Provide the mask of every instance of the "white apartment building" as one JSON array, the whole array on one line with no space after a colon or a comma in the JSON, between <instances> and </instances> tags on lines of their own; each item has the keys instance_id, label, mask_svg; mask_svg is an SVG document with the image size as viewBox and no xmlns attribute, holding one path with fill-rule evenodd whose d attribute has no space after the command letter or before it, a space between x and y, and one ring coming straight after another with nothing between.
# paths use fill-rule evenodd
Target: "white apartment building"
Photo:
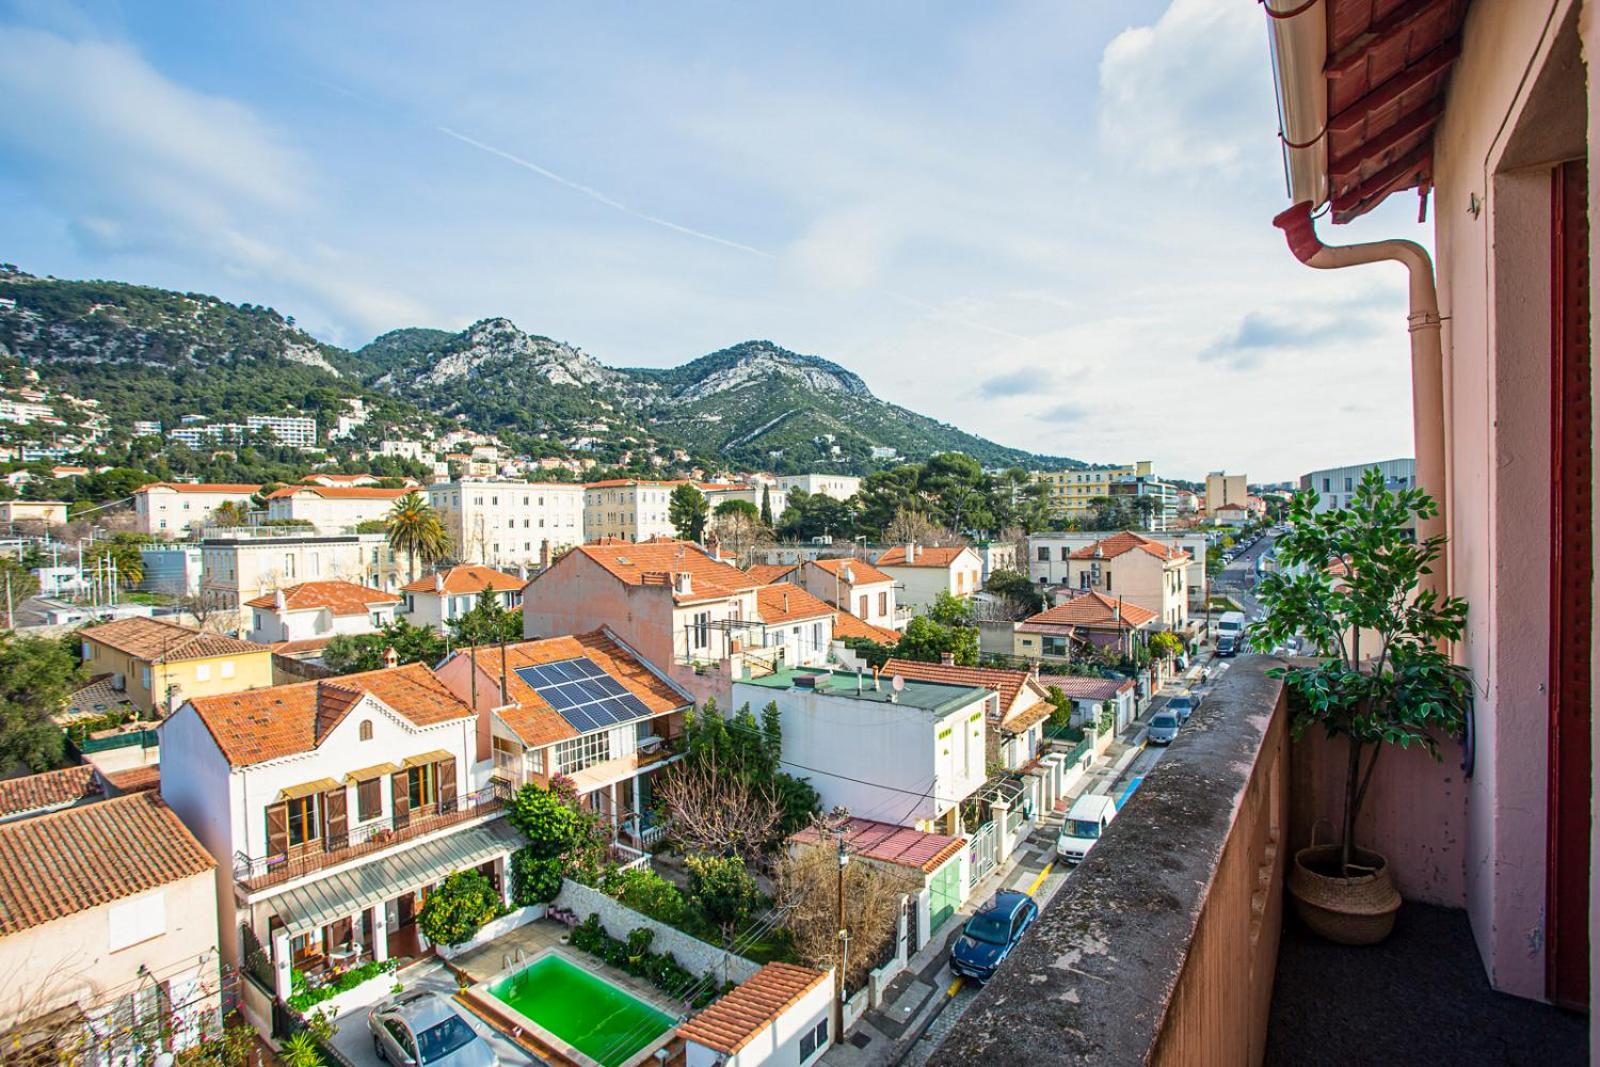
<instances>
[{"instance_id":1,"label":"white apartment building","mask_svg":"<svg viewBox=\"0 0 1600 1067\"><path fill-rule=\"evenodd\" d=\"M386 489L368 485L338 486L311 484L282 487L267 496L267 520L297 520L309 522L318 532L333 533L348 530L365 521L384 519L398 500L412 491L406 488Z\"/></svg>"},{"instance_id":2,"label":"white apartment building","mask_svg":"<svg viewBox=\"0 0 1600 1067\"><path fill-rule=\"evenodd\" d=\"M204 526L214 511L224 503L231 503L249 508L251 497L261 489L261 485L240 483L153 483L139 488L134 494L136 528L139 532L163 539L186 538Z\"/></svg>"},{"instance_id":3,"label":"white apartment building","mask_svg":"<svg viewBox=\"0 0 1600 1067\"><path fill-rule=\"evenodd\" d=\"M134 436L160 436L162 432L162 424L155 420L134 420L131 425L131 431Z\"/></svg>"},{"instance_id":4,"label":"white apartment building","mask_svg":"<svg viewBox=\"0 0 1600 1067\"><path fill-rule=\"evenodd\" d=\"M1362 478L1368 469L1377 468L1383 477L1387 488L1392 491L1417 487L1415 459L1402 458L1313 471L1300 477L1300 488L1314 490L1319 498L1315 513L1321 513L1349 505Z\"/></svg>"},{"instance_id":5,"label":"white apartment building","mask_svg":"<svg viewBox=\"0 0 1600 1067\"><path fill-rule=\"evenodd\" d=\"M272 436L282 445L303 449L315 447L317 443L317 424L314 418L302 416L267 416L253 415L246 418L246 429L251 434L264 432Z\"/></svg>"},{"instance_id":6,"label":"white apartment building","mask_svg":"<svg viewBox=\"0 0 1600 1067\"><path fill-rule=\"evenodd\" d=\"M244 601L307 581L341 580L387 591L397 591L407 560L397 557L383 533L331 535L280 535L270 528L219 532L203 540L201 593L214 596L232 610L241 607Z\"/></svg>"},{"instance_id":7,"label":"white apartment building","mask_svg":"<svg viewBox=\"0 0 1600 1067\"><path fill-rule=\"evenodd\" d=\"M24 425L29 424L37 420L47 420L53 417L53 410L48 404L36 403L0 396L0 422L7 422Z\"/></svg>"},{"instance_id":8,"label":"white apartment building","mask_svg":"<svg viewBox=\"0 0 1600 1067\"><path fill-rule=\"evenodd\" d=\"M759 510L765 497L769 500L772 516L775 522L787 507L788 493L783 487L758 484L730 483L697 483L697 486L706 498L711 511L715 513L717 507L726 502L736 500L749 502Z\"/></svg>"},{"instance_id":9,"label":"white apartment building","mask_svg":"<svg viewBox=\"0 0 1600 1067\"><path fill-rule=\"evenodd\" d=\"M585 541L585 487L579 483L535 482L467 478L431 484L427 490L430 505L438 512L452 540L454 556L468 562L503 567L538 566L553 553Z\"/></svg>"},{"instance_id":10,"label":"white apartment building","mask_svg":"<svg viewBox=\"0 0 1600 1067\"><path fill-rule=\"evenodd\" d=\"M677 481L645 481L629 479L615 479L586 484L583 520L583 540L590 542L609 537L632 541L644 541L654 537L674 537L675 531L669 517L669 504L672 491L683 482Z\"/></svg>"},{"instance_id":11,"label":"white apartment building","mask_svg":"<svg viewBox=\"0 0 1600 1067\"><path fill-rule=\"evenodd\" d=\"M840 500L847 500L859 491L862 478L844 475L811 473L796 475L780 475L777 480L780 487L787 493L802 491L810 495L821 493Z\"/></svg>"}]
</instances>

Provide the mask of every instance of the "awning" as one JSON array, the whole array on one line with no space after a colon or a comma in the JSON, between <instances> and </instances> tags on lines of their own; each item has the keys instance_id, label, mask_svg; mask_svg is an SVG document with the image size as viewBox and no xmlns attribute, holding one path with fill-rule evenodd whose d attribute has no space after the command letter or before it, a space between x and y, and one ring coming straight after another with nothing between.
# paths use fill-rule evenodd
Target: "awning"
<instances>
[{"instance_id":1,"label":"awning","mask_svg":"<svg viewBox=\"0 0 1600 1067\"><path fill-rule=\"evenodd\" d=\"M317 780L284 788L278 794L276 799L280 802L338 790L342 788L339 782L331 778L323 778Z\"/></svg>"},{"instance_id":2,"label":"awning","mask_svg":"<svg viewBox=\"0 0 1600 1067\"><path fill-rule=\"evenodd\" d=\"M346 780L352 782L358 782L381 777L399 772L402 768L392 763L386 762L353 771L346 775Z\"/></svg>"},{"instance_id":3,"label":"awning","mask_svg":"<svg viewBox=\"0 0 1600 1067\"><path fill-rule=\"evenodd\" d=\"M436 750L431 752L406 758L403 762L404 768L410 768L428 764L449 761L453 761L455 757L454 753L444 750Z\"/></svg>"},{"instance_id":4,"label":"awning","mask_svg":"<svg viewBox=\"0 0 1600 1067\"><path fill-rule=\"evenodd\" d=\"M323 877L273 897L268 902L292 936L311 930L435 883L450 874L513 853L527 841L504 817L418 844L380 859Z\"/></svg>"}]
</instances>

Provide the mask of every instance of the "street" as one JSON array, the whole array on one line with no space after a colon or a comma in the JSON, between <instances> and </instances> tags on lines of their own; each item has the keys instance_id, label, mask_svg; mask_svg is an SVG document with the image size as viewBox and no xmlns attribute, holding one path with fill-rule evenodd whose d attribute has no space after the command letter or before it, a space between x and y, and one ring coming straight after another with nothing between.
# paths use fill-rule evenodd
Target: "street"
<instances>
[{"instance_id":1,"label":"street","mask_svg":"<svg viewBox=\"0 0 1600 1067\"><path fill-rule=\"evenodd\" d=\"M1258 542L1229 562L1213 580L1212 587L1214 592L1235 601L1250 621L1257 621L1263 617L1262 607L1253 594L1256 559L1274 543L1271 535L1264 535Z\"/></svg>"}]
</instances>

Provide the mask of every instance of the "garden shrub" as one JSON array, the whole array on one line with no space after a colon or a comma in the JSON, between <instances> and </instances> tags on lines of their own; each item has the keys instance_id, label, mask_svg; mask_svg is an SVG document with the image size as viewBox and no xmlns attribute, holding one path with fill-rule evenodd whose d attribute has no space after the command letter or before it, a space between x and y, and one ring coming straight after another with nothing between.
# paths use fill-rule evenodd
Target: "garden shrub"
<instances>
[{"instance_id":1,"label":"garden shrub","mask_svg":"<svg viewBox=\"0 0 1600 1067\"><path fill-rule=\"evenodd\" d=\"M701 855L690 857L685 861L689 876L690 899L706 918L726 932L729 928L742 922L760 904L760 893L754 880L742 860L734 856L721 857Z\"/></svg>"},{"instance_id":2,"label":"garden shrub","mask_svg":"<svg viewBox=\"0 0 1600 1067\"><path fill-rule=\"evenodd\" d=\"M732 985L715 985L713 974L698 977L679 963L671 952L656 953L649 950L655 933L648 928L634 928L623 941L613 937L606 932L597 914L593 914L573 928L568 942L571 947L597 957L632 974L646 979L669 996L679 999L689 999L694 1009L703 1008Z\"/></svg>"},{"instance_id":3,"label":"garden shrub","mask_svg":"<svg viewBox=\"0 0 1600 1067\"><path fill-rule=\"evenodd\" d=\"M500 895L486 876L475 870L464 870L449 875L434 892L429 895L418 915L418 925L429 940L437 944L458 945L470 940L482 926L500 915L502 911Z\"/></svg>"},{"instance_id":4,"label":"garden shrub","mask_svg":"<svg viewBox=\"0 0 1600 1067\"><path fill-rule=\"evenodd\" d=\"M528 906L551 902L559 894L563 876L563 863L561 859L540 856L530 845L519 850L512 855L511 870L514 902L519 906Z\"/></svg>"},{"instance_id":5,"label":"garden shrub","mask_svg":"<svg viewBox=\"0 0 1600 1067\"><path fill-rule=\"evenodd\" d=\"M683 922L687 906L683 893L672 883L648 868L634 868L608 876L602 888L606 893L632 909L664 923L675 926Z\"/></svg>"},{"instance_id":6,"label":"garden shrub","mask_svg":"<svg viewBox=\"0 0 1600 1067\"><path fill-rule=\"evenodd\" d=\"M287 1005L298 1012L303 1012L312 1007L381 974L392 971L398 966L399 960L390 959L382 961L373 961L345 971L320 987L310 988L303 974L297 970L291 971L291 994Z\"/></svg>"}]
</instances>

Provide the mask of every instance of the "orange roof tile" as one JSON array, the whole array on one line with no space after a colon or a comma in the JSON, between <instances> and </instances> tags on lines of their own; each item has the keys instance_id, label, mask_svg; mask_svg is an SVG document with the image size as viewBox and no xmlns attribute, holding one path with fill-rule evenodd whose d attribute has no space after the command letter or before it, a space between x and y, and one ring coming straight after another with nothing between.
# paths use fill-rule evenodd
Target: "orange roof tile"
<instances>
[{"instance_id":1,"label":"orange roof tile","mask_svg":"<svg viewBox=\"0 0 1600 1067\"><path fill-rule=\"evenodd\" d=\"M1034 696L1043 699L1046 695L1044 690L1033 683L1029 672L994 668L972 667L890 658L882 668L883 674L899 674L909 679L984 688L997 692L1000 698L1002 716L1009 713L1027 688Z\"/></svg>"},{"instance_id":2,"label":"orange roof tile","mask_svg":"<svg viewBox=\"0 0 1600 1067\"><path fill-rule=\"evenodd\" d=\"M343 580L330 580L303 583L280 590L285 600L285 610L294 611L327 608L334 616L354 616L367 614L371 606L377 604L397 604L402 599L397 595ZM277 605L276 593L269 593L246 602L244 606L275 610Z\"/></svg>"},{"instance_id":3,"label":"orange roof tile","mask_svg":"<svg viewBox=\"0 0 1600 1067\"><path fill-rule=\"evenodd\" d=\"M763 584L731 565L714 559L695 543L662 538L642 542L608 541L579 545L546 574L558 571L567 558L580 555L588 557L625 584L638 586L647 584L672 586L674 574L688 574L690 581L690 592L683 594L674 593L674 599L682 603L724 598L737 592L756 588Z\"/></svg>"},{"instance_id":4,"label":"orange roof tile","mask_svg":"<svg viewBox=\"0 0 1600 1067\"><path fill-rule=\"evenodd\" d=\"M339 676L332 679L275 686L223 695L191 698L189 702L232 767L243 767L313 750L356 701L352 693L372 696L417 726L426 726L474 715L424 664L416 663L394 668Z\"/></svg>"},{"instance_id":5,"label":"orange roof tile","mask_svg":"<svg viewBox=\"0 0 1600 1067\"><path fill-rule=\"evenodd\" d=\"M207 493L211 494L252 495L264 487L258 484L240 483L186 483L158 482L148 484L137 489L135 493L146 493L154 489L167 489L182 493Z\"/></svg>"},{"instance_id":6,"label":"orange roof tile","mask_svg":"<svg viewBox=\"0 0 1600 1067\"><path fill-rule=\"evenodd\" d=\"M871 860L912 868L931 875L962 850L965 843L963 839L940 834L925 832L901 825L854 817L845 822L845 839L850 852ZM821 830L813 824L791 835L789 840L801 844L821 844L823 840ZM830 839L830 844L836 843L836 839Z\"/></svg>"},{"instance_id":7,"label":"orange roof tile","mask_svg":"<svg viewBox=\"0 0 1600 1067\"><path fill-rule=\"evenodd\" d=\"M757 590L756 613L763 623L773 625L794 621L831 617L837 613L834 607L797 586L786 582L762 587Z\"/></svg>"},{"instance_id":8,"label":"orange roof tile","mask_svg":"<svg viewBox=\"0 0 1600 1067\"><path fill-rule=\"evenodd\" d=\"M521 577L501 572L485 566L472 564L465 564L452 567L438 573L442 577L443 593L455 595L482 592L486 587L497 592L522 590L526 583ZM417 593L430 593L438 591L434 575L429 575L401 587L402 591Z\"/></svg>"},{"instance_id":9,"label":"orange roof tile","mask_svg":"<svg viewBox=\"0 0 1600 1067\"><path fill-rule=\"evenodd\" d=\"M685 484L685 480L650 480L628 479L611 479L599 481L584 483L584 488L613 488L631 486L672 487Z\"/></svg>"},{"instance_id":10,"label":"orange roof tile","mask_svg":"<svg viewBox=\"0 0 1600 1067\"><path fill-rule=\"evenodd\" d=\"M78 637L97 642L139 659L154 661L173 662L237 654L268 653L268 647L220 634L200 630L159 619L144 617L129 617L80 630Z\"/></svg>"},{"instance_id":11,"label":"orange roof tile","mask_svg":"<svg viewBox=\"0 0 1600 1067\"><path fill-rule=\"evenodd\" d=\"M8 779L0 781L0 820L73 804L98 795L104 790L93 765L82 764L56 770Z\"/></svg>"},{"instance_id":12,"label":"orange roof tile","mask_svg":"<svg viewBox=\"0 0 1600 1067\"><path fill-rule=\"evenodd\" d=\"M329 486L300 484L280 488L268 495L267 499L278 499L290 497L303 493L308 493L324 499L337 500L353 499L376 500L397 500L416 490L409 488L388 489L369 486Z\"/></svg>"},{"instance_id":13,"label":"orange roof tile","mask_svg":"<svg viewBox=\"0 0 1600 1067\"><path fill-rule=\"evenodd\" d=\"M756 564L746 568L746 572L753 581L762 584L769 584L784 580L796 570L797 564Z\"/></svg>"},{"instance_id":14,"label":"orange roof tile","mask_svg":"<svg viewBox=\"0 0 1600 1067\"><path fill-rule=\"evenodd\" d=\"M905 558L905 546L897 545L880 554L875 562L879 567L890 566L930 567L947 568L965 551L965 546L926 547L917 546L912 560L908 563Z\"/></svg>"},{"instance_id":15,"label":"orange roof tile","mask_svg":"<svg viewBox=\"0 0 1600 1067\"><path fill-rule=\"evenodd\" d=\"M159 764L153 764L110 773L107 776L112 786L122 793L131 793L160 789L160 771Z\"/></svg>"},{"instance_id":16,"label":"orange roof tile","mask_svg":"<svg viewBox=\"0 0 1600 1067\"><path fill-rule=\"evenodd\" d=\"M786 963L768 963L747 980L679 1027L679 1035L686 1040L727 1055L737 1053L804 996L828 978L828 973Z\"/></svg>"},{"instance_id":17,"label":"orange roof tile","mask_svg":"<svg viewBox=\"0 0 1600 1067\"><path fill-rule=\"evenodd\" d=\"M1032 616L1019 625L1025 628L1031 625L1069 625L1090 628L1110 628L1119 626L1118 612L1120 608L1120 625L1138 628L1157 618L1157 613L1125 600L1117 600L1097 592L1090 592L1073 598L1064 603Z\"/></svg>"},{"instance_id":18,"label":"orange roof tile","mask_svg":"<svg viewBox=\"0 0 1600 1067\"><path fill-rule=\"evenodd\" d=\"M839 611L835 613L834 630L835 638L861 638L880 644L892 646L897 644L902 635L897 630L868 623L852 613L845 611Z\"/></svg>"},{"instance_id":19,"label":"orange roof tile","mask_svg":"<svg viewBox=\"0 0 1600 1067\"><path fill-rule=\"evenodd\" d=\"M1188 559L1187 554L1162 542L1141 535L1132 531L1123 531L1073 551L1069 557L1076 560L1095 559L1112 559L1134 550L1140 550L1163 561Z\"/></svg>"},{"instance_id":20,"label":"orange roof tile","mask_svg":"<svg viewBox=\"0 0 1600 1067\"><path fill-rule=\"evenodd\" d=\"M1064 695L1074 699L1097 700L1113 699L1121 693L1135 686L1133 679L1112 679L1086 676L1064 675L1040 675L1040 682L1047 690L1052 687L1060 689Z\"/></svg>"},{"instance_id":21,"label":"orange roof tile","mask_svg":"<svg viewBox=\"0 0 1600 1067\"><path fill-rule=\"evenodd\" d=\"M830 558L810 561L815 566L832 576L843 579L842 572L847 565L852 576L850 584L855 585L873 584L880 582L893 582L895 579L868 561L848 558Z\"/></svg>"},{"instance_id":22,"label":"orange roof tile","mask_svg":"<svg viewBox=\"0 0 1600 1067\"><path fill-rule=\"evenodd\" d=\"M155 792L141 792L0 825L0 937L214 870L216 863Z\"/></svg>"}]
</instances>

